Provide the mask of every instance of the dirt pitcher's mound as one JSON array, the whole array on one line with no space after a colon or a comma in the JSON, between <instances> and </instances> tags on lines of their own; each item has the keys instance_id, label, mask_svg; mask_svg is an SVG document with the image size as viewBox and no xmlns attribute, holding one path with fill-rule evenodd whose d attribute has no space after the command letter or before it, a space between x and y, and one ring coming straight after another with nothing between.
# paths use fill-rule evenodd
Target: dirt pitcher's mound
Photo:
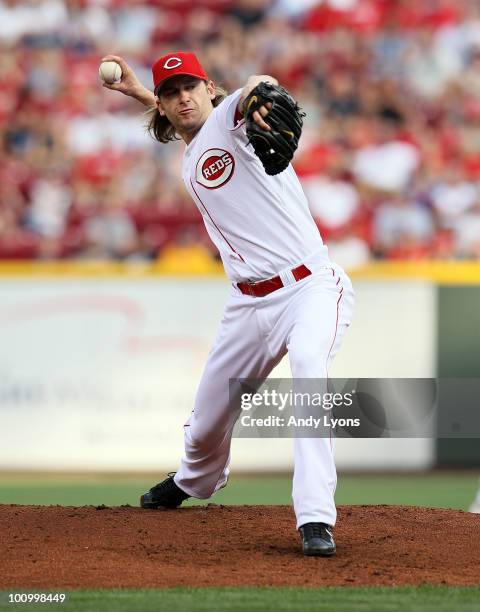
<instances>
[{"instance_id":1,"label":"dirt pitcher's mound","mask_svg":"<svg viewBox=\"0 0 480 612\"><path fill-rule=\"evenodd\" d=\"M456 585L480 584L480 516L458 511L396 506L340 506L335 536L337 543L337 555L331 558L310 558L302 555L292 509L285 506L219 506L213 505L172 510L145 510L129 507L59 507L5 505L0 508L0 588L169 587L173 586L278 585L318 586L337 585L397 585L426 583Z\"/></svg>"}]
</instances>

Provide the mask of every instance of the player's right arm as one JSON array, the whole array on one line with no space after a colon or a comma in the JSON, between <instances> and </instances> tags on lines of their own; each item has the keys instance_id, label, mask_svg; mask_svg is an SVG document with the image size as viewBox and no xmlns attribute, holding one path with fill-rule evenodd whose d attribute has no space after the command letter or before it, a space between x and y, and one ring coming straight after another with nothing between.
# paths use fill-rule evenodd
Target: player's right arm
<instances>
[{"instance_id":1,"label":"player's right arm","mask_svg":"<svg viewBox=\"0 0 480 612\"><path fill-rule=\"evenodd\" d=\"M132 69L122 57L114 55L107 55L100 61L114 61L118 63L122 70L122 75L120 83L103 83L103 87L120 92L137 100L145 106L150 107L156 106L155 97L152 91L143 86Z\"/></svg>"}]
</instances>

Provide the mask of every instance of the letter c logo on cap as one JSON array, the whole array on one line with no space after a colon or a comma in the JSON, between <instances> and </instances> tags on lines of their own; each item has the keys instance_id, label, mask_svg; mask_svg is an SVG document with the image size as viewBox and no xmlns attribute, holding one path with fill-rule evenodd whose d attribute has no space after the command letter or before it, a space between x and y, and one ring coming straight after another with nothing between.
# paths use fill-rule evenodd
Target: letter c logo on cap
<instances>
[{"instance_id":1,"label":"letter c logo on cap","mask_svg":"<svg viewBox=\"0 0 480 612\"><path fill-rule=\"evenodd\" d=\"M182 60L180 58L176 57L171 57L165 62L163 67L168 70L173 69L178 67L182 64Z\"/></svg>"}]
</instances>

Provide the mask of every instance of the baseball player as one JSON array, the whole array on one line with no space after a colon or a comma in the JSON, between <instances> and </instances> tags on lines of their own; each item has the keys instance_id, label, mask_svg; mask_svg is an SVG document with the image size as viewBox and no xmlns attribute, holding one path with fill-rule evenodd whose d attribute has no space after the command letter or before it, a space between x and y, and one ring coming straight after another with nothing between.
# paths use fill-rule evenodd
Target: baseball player
<instances>
[{"instance_id":1,"label":"baseball player","mask_svg":"<svg viewBox=\"0 0 480 612\"><path fill-rule=\"evenodd\" d=\"M122 92L155 109L150 126L151 132L160 143L180 137L185 143L182 174L185 185L203 217L207 231L220 253L231 288L221 323L202 376L191 415L184 427L184 455L177 471L141 496L142 508L176 507L189 497L205 499L227 484L232 430L240 412L229 405L229 378L265 379L288 351L293 379L309 378L326 379L329 366L338 350L352 314L353 294L351 283L343 270L330 261L296 174L289 162L301 131L302 116L296 103L271 75L251 76L242 88L226 96L213 84L194 53L176 52L160 58L152 65L154 93L141 85L131 68L121 57L110 55L103 60L117 61L123 70L121 82L103 86ZM330 556L336 549L332 533L336 518L334 498L336 475L331 438L294 438L293 504L305 555Z\"/></svg>"},{"instance_id":2,"label":"baseball player","mask_svg":"<svg viewBox=\"0 0 480 612\"><path fill-rule=\"evenodd\" d=\"M480 514L480 487L477 492L474 500L469 509L469 512L474 513Z\"/></svg>"}]
</instances>

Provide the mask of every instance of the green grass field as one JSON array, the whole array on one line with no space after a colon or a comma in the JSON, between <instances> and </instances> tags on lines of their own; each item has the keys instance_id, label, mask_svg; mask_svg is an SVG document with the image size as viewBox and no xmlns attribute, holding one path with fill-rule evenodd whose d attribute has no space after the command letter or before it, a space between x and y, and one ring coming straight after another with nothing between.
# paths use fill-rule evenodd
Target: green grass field
<instances>
[{"instance_id":1,"label":"green grass field","mask_svg":"<svg viewBox=\"0 0 480 612\"><path fill-rule=\"evenodd\" d=\"M288 612L394 612L398 611L419 612L477 612L480 608L480 587L454 588L422 586L417 588L325 588L321 589L281 588L170 589L158 590L94 590L76 591L69 593L67 603L61 605L35 604L7 604L7 592L1 596L0 610L11 610L15 608L31 611L42 609L66 609L70 612L126 612L137 611L182 612L193 610L197 612Z\"/></svg>"},{"instance_id":2,"label":"green grass field","mask_svg":"<svg viewBox=\"0 0 480 612\"><path fill-rule=\"evenodd\" d=\"M424 612L480 612L480 587L462 588L425 586L414 588L331 588L316 589L294 588L249 588L136 590L89 590L68 592L69 602L61 605L35 604L8 604L5 591L0 596L0 610L13 610L66 609L74 612L161 611L230 612L299 611L340 612L391 612L395 611ZM478 475L474 472L433 472L435 473L379 475L347 474L339 476L336 498L337 504L399 504L450 508L467 510L472 501L478 486ZM151 476L102 475L94 476L40 476L4 474L0 476L0 504L119 505L126 504L137 505L139 494L163 478L162 474ZM290 504L291 480L289 476L232 476L228 487L214 496L211 501L218 504ZM192 504L209 502L188 501Z\"/></svg>"},{"instance_id":3,"label":"green grass field","mask_svg":"<svg viewBox=\"0 0 480 612\"><path fill-rule=\"evenodd\" d=\"M478 475L474 472L456 472L452 471L414 474L373 475L357 474L339 475L336 497L337 504L393 504L451 508L467 510L472 501L478 486ZM37 476L0 474L0 504L54 504L79 506L84 505L138 505L139 495L163 478L163 474L148 476L103 475L95 476ZM260 476L234 476L230 479L228 487L218 492L210 502L220 504L289 504L291 500L291 477L286 475ZM189 500L186 505L209 503L201 500Z\"/></svg>"}]
</instances>

